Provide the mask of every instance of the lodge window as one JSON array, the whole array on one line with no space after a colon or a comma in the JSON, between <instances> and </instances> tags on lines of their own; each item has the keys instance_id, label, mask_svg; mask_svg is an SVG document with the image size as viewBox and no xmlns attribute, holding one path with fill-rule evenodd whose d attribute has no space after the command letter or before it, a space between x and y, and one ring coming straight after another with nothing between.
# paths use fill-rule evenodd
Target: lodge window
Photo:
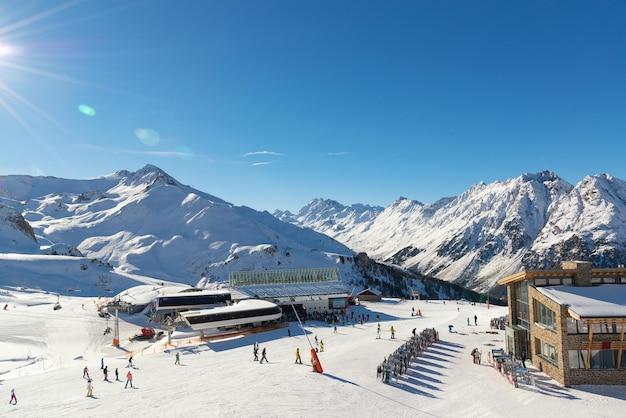
<instances>
[{"instance_id":1,"label":"lodge window","mask_svg":"<svg viewBox=\"0 0 626 418\"><path fill-rule=\"evenodd\" d=\"M556 330L556 316L555 312L550 309L540 302L535 300L535 323L536 323L545 328L552 330Z\"/></svg>"},{"instance_id":2,"label":"lodge window","mask_svg":"<svg viewBox=\"0 0 626 418\"><path fill-rule=\"evenodd\" d=\"M617 364L618 354L619 350L591 350L591 369L615 369ZM580 369L585 368L585 363L587 358L588 352L587 350L569 350L568 353L570 368L575 369ZM621 361L621 368L626 368L626 357L623 353Z\"/></svg>"},{"instance_id":3,"label":"lodge window","mask_svg":"<svg viewBox=\"0 0 626 418\"><path fill-rule=\"evenodd\" d=\"M594 334L620 334L623 326L624 325L612 323L609 321L602 323L597 323L591 324L591 329ZM567 330L568 334L587 334L589 330L588 325L583 321L579 321L573 318L569 317L567 319Z\"/></svg>"},{"instance_id":4,"label":"lodge window","mask_svg":"<svg viewBox=\"0 0 626 418\"><path fill-rule=\"evenodd\" d=\"M555 347L548 343L536 338L535 340L536 350L537 354L544 359L557 366L558 359L558 355Z\"/></svg>"},{"instance_id":5,"label":"lodge window","mask_svg":"<svg viewBox=\"0 0 626 418\"><path fill-rule=\"evenodd\" d=\"M516 309L516 313L515 324L520 326L528 330L530 328L529 317L528 294L528 282L523 281L514 284L515 305Z\"/></svg>"}]
</instances>

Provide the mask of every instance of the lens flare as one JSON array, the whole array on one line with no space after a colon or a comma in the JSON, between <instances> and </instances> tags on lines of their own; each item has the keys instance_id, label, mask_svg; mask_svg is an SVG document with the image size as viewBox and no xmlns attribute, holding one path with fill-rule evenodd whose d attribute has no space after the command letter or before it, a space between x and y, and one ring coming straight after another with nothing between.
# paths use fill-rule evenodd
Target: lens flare
<instances>
[{"instance_id":1,"label":"lens flare","mask_svg":"<svg viewBox=\"0 0 626 418\"><path fill-rule=\"evenodd\" d=\"M92 117L96 115L96 112L94 108L88 105L84 104L80 104L78 107L78 111L84 115L91 117Z\"/></svg>"},{"instance_id":2,"label":"lens flare","mask_svg":"<svg viewBox=\"0 0 626 418\"><path fill-rule=\"evenodd\" d=\"M157 146L160 142L160 137L159 133L151 129L143 128L135 129L134 133L141 143L147 146Z\"/></svg>"},{"instance_id":3,"label":"lens flare","mask_svg":"<svg viewBox=\"0 0 626 418\"><path fill-rule=\"evenodd\" d=\"M0 57L5 57L13 54L15 51L14 47L10 46L12 45L4 44L0 43Z\"/></svg>"}]
</instances>

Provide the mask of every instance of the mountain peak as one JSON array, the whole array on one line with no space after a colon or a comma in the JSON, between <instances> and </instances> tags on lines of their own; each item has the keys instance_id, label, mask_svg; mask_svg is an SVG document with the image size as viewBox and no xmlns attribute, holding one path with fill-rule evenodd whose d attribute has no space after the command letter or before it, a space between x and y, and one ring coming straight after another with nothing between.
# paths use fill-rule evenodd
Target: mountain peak
<instances>
[{"instance_id":1,"label":"mountain peak","mask_svg":"<svg viewBox=\"0 0 626 418\"><path fill-rule=\"evenodd\" d=\"M117 173L125 174L126 182L130 185L134 186L144 184L148 186L152 186L156 184L163 185L169 185L176 186L181 184L175 179L163 170L156 166L151 164L147 164L143 167L135 172L129 172L124 170Z\"/></svg>"},{"instance_id":2,"label":"mountain peak","mask_svg":"<svg viewBox=\"0 0 626 418\"><path fill-rule=\"evenodd\" d=\"M557 181L562 179L554 172L549 170L545 170L540 172L534 173L524 173L519 177L524 181L533 181L542 182Z\"/></svg>"}]
</instances>

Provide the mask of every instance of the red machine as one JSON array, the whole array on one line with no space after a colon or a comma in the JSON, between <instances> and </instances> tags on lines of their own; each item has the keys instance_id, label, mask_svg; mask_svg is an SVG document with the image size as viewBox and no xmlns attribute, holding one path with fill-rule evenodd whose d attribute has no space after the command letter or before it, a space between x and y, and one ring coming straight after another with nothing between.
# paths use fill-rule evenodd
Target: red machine
<instances>
[{"instance_id":1,"label":"red machine","mask_svg":"<svg viewBox=\"0 0 626 418\"><path fill-rule=\"evenodd\" d=\"M143 327L140 334L137 334L130 339L135 340L148 340L154 338L156 334L154 329L152 328Z\"/></svg>"}]
</instances>

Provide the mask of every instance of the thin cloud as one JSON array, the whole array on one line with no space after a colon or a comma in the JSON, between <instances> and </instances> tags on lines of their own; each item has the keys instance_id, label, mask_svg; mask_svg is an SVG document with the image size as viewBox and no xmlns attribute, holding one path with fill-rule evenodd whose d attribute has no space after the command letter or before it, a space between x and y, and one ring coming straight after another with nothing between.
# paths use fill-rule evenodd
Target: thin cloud
<instances>
[{"instance_id":1,"label":"thin cloud","mask_svg":"<svg viewBox=\"0 0 626 418\"><path fill-rule=\"evenodd\" d=\"M211 161L213 160L209 156L186 151L142 151L128 150L117 148L111 148L90 144L77 144L78 146L96 151L115 154L126 155L133 155L148 156L168 158L205 158Z\"/></svg>"},{"instance_id":2,"label":"thin cloud","mask_svg":"<svg viewBox=\"0 0 626 418\"><path fill-rule=\"evenodd\" d=\"M283 153L272 151L264 150L260 150L262 151L256 151L250 152L243 154L243 157L257 156L261 155L270 156L285 156L285 154Z\"/></svg>"},{"instance_id":3,"label":"thin cloud","mask_svg":"<svg viewBox=\"0 0 626 418\"><path fill-rule=\"evenodd\" d=\"M261 162L257 162L250 164L253 166L263 166L272 164L272 162L267 161L263 161Z\"/></svg>"},{"instance_id":4,"label":"thin cloud","mask_svg":"<svg viewBox=\"0 0 626 418\"><path fill-rule=\"evenodd\" d=\"M340 152L328 152L327 155L330 156L341 156L350 155L351 153L352 152L342 151Z\"/></svg>"}]
</instances>

